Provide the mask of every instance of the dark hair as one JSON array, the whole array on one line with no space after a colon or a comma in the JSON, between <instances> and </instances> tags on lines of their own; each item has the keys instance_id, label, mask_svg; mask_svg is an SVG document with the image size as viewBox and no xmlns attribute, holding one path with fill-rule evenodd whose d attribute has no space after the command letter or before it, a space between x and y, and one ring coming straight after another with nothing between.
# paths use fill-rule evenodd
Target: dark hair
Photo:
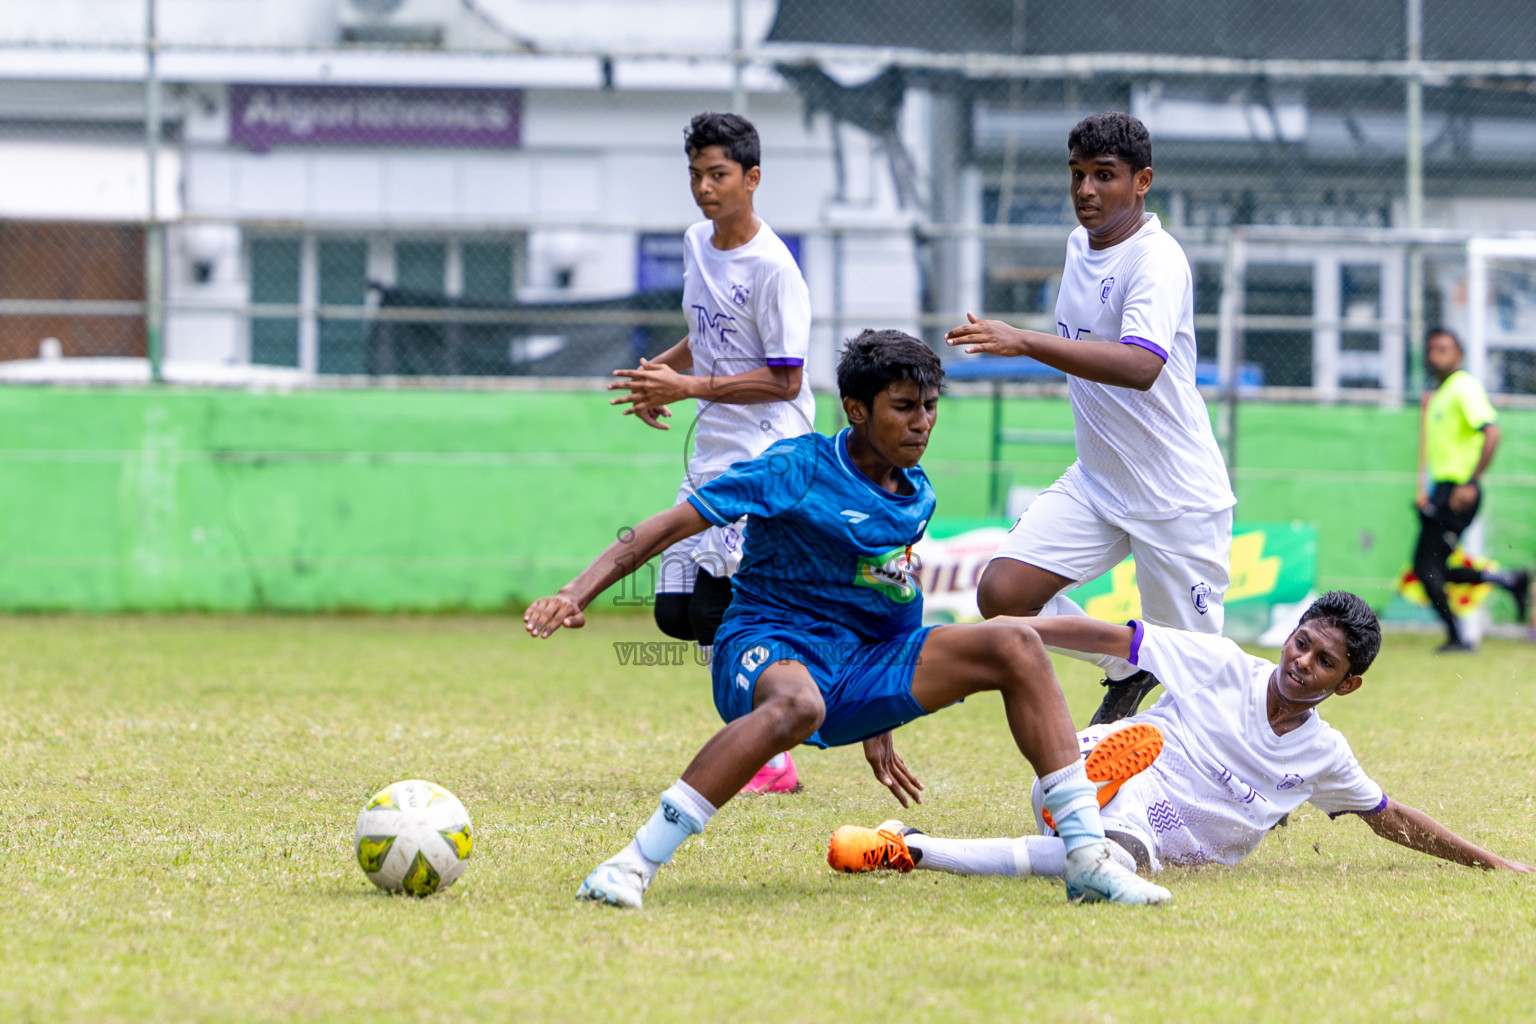
<instances>
[{"instance_id":1,"label":"dark hair","mask_svg":"<svg viewBox=\"0 0 1536 1024\"><path fill-rule=\"evenodd\" d=\"M1444 326L1435 326L1425 333L1425 341L1426 345L1430 339L1437 335L1444 335L1449 337L1454 342L1458 351L1465 352L1460 339L1454 331Z\"/></svg>"},{"instance_id":2,"label":"dark hair","mask_svg":"<svg viewBox=\"0 0 1536 1024\"><path fill-rule=\"evenodd\" d=\"M1320 619L1338 628L1344 635L1351 674L1362 675L1370 666L1379 652L1381 643L1381 630L1376 614L1363 599L1351 592L1337 590L1327 592L1315 600L1303 614L1298 625Z\"/></svg>"},{"instance_id":3,"label":"dark hair","mask_svg":"<svg viewBox=\"0 0 1536 1024\"><path fill-rule=\"evenodd\" d=\"M744 172L760 165L761 149L758 133L751 122L737 114L706 112L695 116L684 131L685 153L690 155L712 146L721 146L729 159L740 164Z\"/></svg>"},{"instance_id":4,"label":"dark hair","mask_svg":"<svg viewBox=\"0 0 1536 1024\"><path fill-rule=\"evenodd\" d=\"M1116 156L1128 163L1133 173L1152 165L1152 146L1149 132L1140 120L1126 113L1115 111L1107 111L1085 117L1072 129L1068 139L1069 154L1075 152L1081 157Z\"/></svg>"},{"instance_id":5,"label":"dark hair","mask_svg":"<svg viewBox=\"0 0 1536 1024\"><path fill-rule=\"evenodd\" d=\"M928 345L905 333L894 329L876 330L866 329L856 337L846 341L836 369L839 397L856 399L867 408L872 408L875 396L897 381L914 381L922 391L942 387L944 369L938 356Z\"/></svg>"}]
</instances>

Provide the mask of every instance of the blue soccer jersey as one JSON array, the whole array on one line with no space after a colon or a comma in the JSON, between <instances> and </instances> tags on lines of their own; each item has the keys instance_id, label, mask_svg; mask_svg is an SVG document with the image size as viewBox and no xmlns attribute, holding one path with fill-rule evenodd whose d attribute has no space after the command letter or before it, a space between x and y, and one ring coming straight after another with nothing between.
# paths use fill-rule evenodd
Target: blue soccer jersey
<instances>
[{"instance_id":1,"label":"blue soccer jersey","mask_svg":"<svg viewBox=\"0 0 1536 1024\"><path fill-rule=\"evenodd\" d=\"M734 597L720 630L728 633L753 622L807 630L835 622L867 642L895 640L921 627L922 601L908 549L921 538L937 503L930 482L920 467L904 471L911 493L899 496L879 487L854 465L847 452L848 429L833 437L813 433L779 441L754 460L739 462L687 499L710 523L724 526L750 515L741 566L733 578Z\"/></svg>"}]
</instances>

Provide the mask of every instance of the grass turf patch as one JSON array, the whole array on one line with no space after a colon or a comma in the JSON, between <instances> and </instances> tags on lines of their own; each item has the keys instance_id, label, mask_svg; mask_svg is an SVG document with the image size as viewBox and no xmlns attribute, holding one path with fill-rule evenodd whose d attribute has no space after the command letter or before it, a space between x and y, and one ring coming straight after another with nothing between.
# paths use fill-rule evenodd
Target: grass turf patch
<instances>
[{"instance_id":1,"label":"grass turf patch","mask_svg":"<svg viewBox=\"0 0 1536 1024\"><path fill-rule=\"evenodd\" d=\"M6 876L0 1016L24 1020L488 1019L665 1021L738 1019L1130 1021L1134 1020L1521 1020L1536 1000L1536 880L1451 866L1380 840L1361 822L1304 808L1241 866L1165 872L1176 903L1164 911L1067 905L1059 883L917 874L837 876L824 865L825 837L841 822L872 824L900 811L854 749L797 752L803 794L737 799L665 869L638 915L573 902L582 876L624 843L717 723L703 668L620 666L613 643L657 638L647 618L611 616L538 644L505 618L0 618L0 844ZM1432 638L1390 636L1363 690L1323 708L1386 792L1506 857L1536 862L1536 647L1492 640L1475 657L1431 658ZM996 697L982 696L901 730L897 748L928 787L925 805L901 816L928 831L957 837L1027 833L1029 771L1013 747ZM351 860L352 821L365 799L388 781L425 776L453 789L475 817L476 853L458 886L425 902L380 894ZM1085 722L1101 695L1086 665L1057 661L1076 721Z\"/></svg>"}]
</instances>

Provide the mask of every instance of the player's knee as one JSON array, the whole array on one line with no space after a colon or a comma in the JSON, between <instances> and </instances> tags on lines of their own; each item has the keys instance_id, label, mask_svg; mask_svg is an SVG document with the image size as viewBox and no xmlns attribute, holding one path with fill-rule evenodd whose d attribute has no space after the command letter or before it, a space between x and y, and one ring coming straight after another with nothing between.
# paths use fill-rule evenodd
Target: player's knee
<instances>
[{"instance_id":1,"label":"player's knee","mask_svg":"<svg viewBox=\"0 0 1536 1024\"><path fill-rule=\"evenodd\" d=\"M990 619L1004 613L1004 606L1007 596L1002 592L1004 588L999 586L995 574L984 571L978 583L977 594L978 609L984 618Z\"/></svg>"},{"instance_id":2,"label":"player's knee","mask_svg":"<svg viewBox=\"0 0 1536 1024\"><path fill-rule=\"evenodd\" d=\"M785 749L802 742L818 730L825 716L825 705L819 693L811 688L789 690L779 693L757 709L766 715L773 726L777 737L786 744Z\"/></svg>"},{"instance_id":3,"label":"player's knee","mask_svg":"<svg viewBox=\"0 0 1536 1024\"><path fill-rule=\"evenodd\" d=\"M1001 688L1005 689L1040 685L1042 680L1051 680L1048 657L1044 644L1039 635L1028 623L1016 618L1002 618L991 624L997 627L993 630L994 658L999 667L998 679Z\"/></svg>"},{"instance_id":4,"label":"player's knee","mask_svg":"<svg viewBox=\"0 0 1536 1024\"><path fill-rule=\"evenodd\" d=\"M991 690L1006 692L1029 684L1039 674L1039 660L1044 659L1045 667L1050 668L1037 632L1022 618L1005 616L968 627L965 646L957 655L957 663L964 663L962 672L972 692Z\"/></svg>"},{"instance_id":5,"label":"player's knee","mask_svg":"<svg viewBox=\"0 0 1536 1024\"><path fill-rule=\"evenodd\" d=\"M657 627L666 635L678 640L693 641L696 637L690 616L691 594L661 593L656 595L653 613Z\"/></svg>"},{"instance_id":6,"label":"player's knee","mask_svg":"<svg viewBox=\"0 0 1536 1024\"><path fill-rule=\"evenodd\" d=\"M991 619L1000 616L1029 616L1038 614L1043 606L1027 600L1021 600L1016 588L1006 579L1003 571L995 568L995 561L985 569L978 584L977 599L979 609L984 618Z\"/></svg>"}]
</instances>

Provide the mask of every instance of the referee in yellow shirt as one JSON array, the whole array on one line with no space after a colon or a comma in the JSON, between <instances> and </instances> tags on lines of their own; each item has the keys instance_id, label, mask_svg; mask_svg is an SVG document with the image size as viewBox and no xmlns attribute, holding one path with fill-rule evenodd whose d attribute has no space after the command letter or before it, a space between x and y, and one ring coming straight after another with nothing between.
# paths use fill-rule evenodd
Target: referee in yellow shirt
<instances>
[{"instance_id":1,"label":"referee in yellow shirt","mask_svg":"<svg viewBox=\"0 0 1536 1024\"><path fill-rule=\"evenodd\" d=\"M1507 588L1514 597L1519 620L1526 622L1530 573L1524 570L1481 571L1471 568L1446 566L1459 538L1474 520L1481 502L1481 477L1491 463L1501 438L1494 411L1482 384L1462 367L1464 355L1459 339L1450 330L1435 328L1426 339L1426 364L1438 381L1437 387L1423 395L1421 407L1418 509L1422 523L1414 558L1414 571L1447 631L1447 642L1437 650L1442 653L1473 651L1461 636L1444 590L1447 583L1469 584L1492 583Z\"/></svg>"}]
</instances>

